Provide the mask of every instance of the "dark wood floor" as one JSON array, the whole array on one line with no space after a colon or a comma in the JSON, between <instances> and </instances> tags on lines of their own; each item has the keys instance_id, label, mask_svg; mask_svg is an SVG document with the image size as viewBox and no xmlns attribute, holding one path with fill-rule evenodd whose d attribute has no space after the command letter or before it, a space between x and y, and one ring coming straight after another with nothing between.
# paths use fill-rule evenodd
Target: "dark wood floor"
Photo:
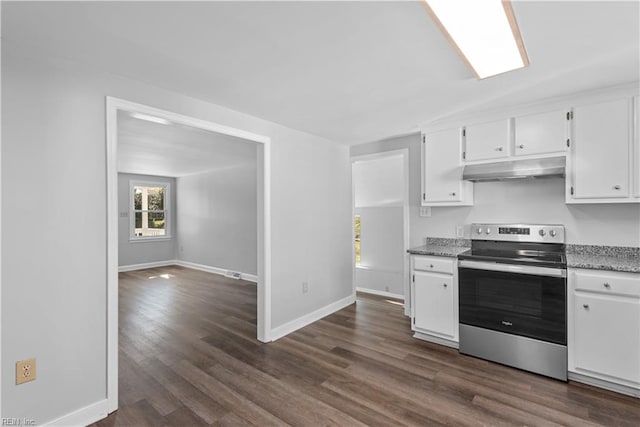
<instances>
[{"instance_id":1,"label":"dark wood floor","mask_svg":"<svg viewBox=\"0 0 640 427\"><path fill-rule=\"evenodd\" d=\"M409 322L398 303L384 298L359 295L357 303L274 343L262 344L256 340L256 285L184 268L167 267L120 274L120 409L96 426L132 425L175 426L222 425L288 425L301 426L334 425L350 426L427 425L605 425L640 426L640 400L576 383L564 383L459 354L456 350L411 338Z\"/></svg>"}]
</instances>

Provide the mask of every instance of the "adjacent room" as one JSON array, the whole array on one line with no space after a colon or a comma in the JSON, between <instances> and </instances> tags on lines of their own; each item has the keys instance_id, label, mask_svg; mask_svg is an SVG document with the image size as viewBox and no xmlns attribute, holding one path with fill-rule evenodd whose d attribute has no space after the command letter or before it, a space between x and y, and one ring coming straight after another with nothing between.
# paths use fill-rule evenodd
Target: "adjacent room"
<instances>
[{"instance_id":1,"label":"adjacent room","mask_svg":"<svg viewBox=\"0 0 640 427\"><path fill-rule=\"evenodd\" d=\"M175 1L0 1L0 424L56 426L423 426L640 425L640 0Z\"/></svg>"}]
</instances>

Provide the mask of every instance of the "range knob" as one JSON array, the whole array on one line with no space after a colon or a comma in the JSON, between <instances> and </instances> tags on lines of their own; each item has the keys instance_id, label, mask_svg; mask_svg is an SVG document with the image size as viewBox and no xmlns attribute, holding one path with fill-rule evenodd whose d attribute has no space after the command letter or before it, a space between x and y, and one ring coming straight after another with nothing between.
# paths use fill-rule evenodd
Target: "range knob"
<instances>
[{"instance_id":1,"label":"range knob","mask_svg":"<svg viewBox=\"0 0 640 427\"><path fill-rule=\"evenodd\" d=\"M539 231L539 235L543 237L547 234L546 233L544 229L540 229Z\"/></svg>"},{"instance_id":2,"label":"range knob","mask_svg":"<svg viewBox=\"0 0 640 427\"><path fill-rule=\"evenodd\" d=\"M477 230L477 234L481 234L483 230L481 227L478 227Z\"/></svg>"},{"instance_id":3,"label":"range knob","mask_svg":"<svg viewBox=\"0 0 640 427\"><path fill-rule=\"evenodd\" d=\"M491 229L489 228L487 228L485 232L487 235L491 233Z\"/></svg>"},{"instance_id":4,"label":"range knob","mask_svg":"<svg viewBox=\"0 0 640 427\"><path fill-rule=\"evenodd\" d=\"M553 229L549 232L549 233L551 237L555 237L557 235L557 231Z\"/></svg>"}]
</instances>

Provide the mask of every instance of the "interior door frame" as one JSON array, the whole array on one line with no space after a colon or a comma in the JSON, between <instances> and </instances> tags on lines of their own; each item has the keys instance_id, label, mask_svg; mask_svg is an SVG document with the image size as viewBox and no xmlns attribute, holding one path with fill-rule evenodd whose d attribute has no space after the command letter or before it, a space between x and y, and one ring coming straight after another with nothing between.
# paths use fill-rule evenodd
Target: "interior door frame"
<instances>
[{"instance_id":1,"label":"interior door frame","mask_svg":"<svg viewBox=\"0 0 640 427\"><path fill-rule=\"evenodd\" d=\"M107 388L108 413L118 409L118 198L117 154L118 146L118 125L117 121L118 111L145 114L165 119L171 122L240 138L258 143L258 183L263 185L258 185L258 214L257 307L257 340L264 342L271 342L271 139L265 136L200 119L117 98L106 96L106 128L107 218Z\"/></svg>"},{"instance_id":2,"label":"interior door frame","mask_svg":"<svg viewBox=\"0 0 640 427\"><path fill-rule=\"evenodd\" d=\"M411 311L410 278L410 256L408 253L410 241L410 208L409 197L410 193L409 188L409 148L400 149L387 151L355 156L350 157L352 172L353 174L353 165L358 162L382 159L401 156L403 160L403 244L404 256L403 267L404 301L404 312L406 316L410 316ZM352 178L352 240L353 243L355 240L355 230L353 226L353 219L355 215L355 185ZM353 294L356 295L356 277L355 250L352 250L352 280Z\"/></svg>"}]
</instances>

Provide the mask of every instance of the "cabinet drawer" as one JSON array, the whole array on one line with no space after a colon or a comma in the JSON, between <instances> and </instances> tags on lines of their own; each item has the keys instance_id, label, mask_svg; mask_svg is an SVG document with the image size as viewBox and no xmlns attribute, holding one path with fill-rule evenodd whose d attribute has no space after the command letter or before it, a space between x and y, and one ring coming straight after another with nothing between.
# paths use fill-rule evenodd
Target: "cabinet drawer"
<instances>
[{"instance_id":1,"label":"cabinet drawer","mask_svg":"<svg viewBox=\"0 0 640 427\"><path fill-rule=\"evenodd\" d=\"M439 257L435 257L415 256L414 261L414 269L419 270L449 274L453 274L454 270L455 263L455 259L449 258Z\"/></svg>"},{"instance_id":2,"label":"cabinet drawer","mask_svg":"<svg viewBox=\"0 0 640 427\"><path fill-rule=\"evenodd\" d=\"M582 291L588 291L597 292L605 294L629 296L636 297L640 297L640 274L627 273L627 274L622 273L616 274L593 271L575 271L575 290Z\"/></svg>"}]
</instances>

